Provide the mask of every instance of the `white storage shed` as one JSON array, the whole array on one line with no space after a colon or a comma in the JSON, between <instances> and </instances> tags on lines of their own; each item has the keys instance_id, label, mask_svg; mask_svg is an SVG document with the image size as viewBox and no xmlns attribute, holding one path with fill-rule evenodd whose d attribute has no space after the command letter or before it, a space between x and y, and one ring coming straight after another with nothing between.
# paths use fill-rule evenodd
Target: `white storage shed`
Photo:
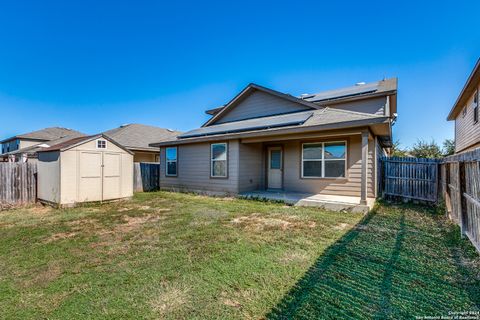
<instances>
[{"instance_id":1,"label":"white storage shed","mask_svg":"<svg viewBox=\"0 0 480 320\"><path fill-rule=\"evenodd\" d=\"M131 197L133 193L133 154L114 141L103 135L92 136L75 138L42 150L38 155L38 200L62 206L72 206L80 202L103 201Z\"/></svg>"}]
</instances>

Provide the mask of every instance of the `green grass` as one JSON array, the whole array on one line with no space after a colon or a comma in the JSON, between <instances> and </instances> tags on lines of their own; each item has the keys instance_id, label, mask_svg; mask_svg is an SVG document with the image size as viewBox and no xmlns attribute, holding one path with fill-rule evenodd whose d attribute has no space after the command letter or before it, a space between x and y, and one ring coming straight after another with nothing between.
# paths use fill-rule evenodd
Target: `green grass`
<instances>
[{"instance_id":1,"label":"green grass","mask_svg":"<svg viewBox=\"0 0 480 320\"><path fill-rule=\"evenodd\" d=\"M398 318L438 314L450 311L480 310L480 258L466 240L459 238L455 227L431 210L418 207L380 205L375 212L365 217L358 214L328 212L313 208L290 207L279 204L244 200L213 198L184 194L160 192L138 194L130 201L59 210L35 207L0 212L0 318L54 319L77 318L173 318L177 319L234 318Z\"/></svg>"}]
</instances>

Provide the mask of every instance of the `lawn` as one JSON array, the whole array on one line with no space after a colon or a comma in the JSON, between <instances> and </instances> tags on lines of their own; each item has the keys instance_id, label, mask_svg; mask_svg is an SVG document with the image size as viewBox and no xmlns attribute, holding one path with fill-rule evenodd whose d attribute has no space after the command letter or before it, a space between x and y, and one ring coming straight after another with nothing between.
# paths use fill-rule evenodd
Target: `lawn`
<instances>
[{"instance_id":1,"label":"lawn","mask_svg":"<svg viewBox=\"0 0 480 320\"><path fill-rule=\"evenodd\" d=\"M439 315L453 311L480 310L480 259L473 247L465 240L459 238L456 228L430 208L381 205L369 216L350 213L329 212L313 208L292 207L279 204L245 200L213 198L184 194L160 192L138 194L130 201L57 210L39 206L0 212L0 318L54 319L75 318L170 318L174 319L237 318L306 318L401 318L419 315Z\"/></svg>"}]
</instances>

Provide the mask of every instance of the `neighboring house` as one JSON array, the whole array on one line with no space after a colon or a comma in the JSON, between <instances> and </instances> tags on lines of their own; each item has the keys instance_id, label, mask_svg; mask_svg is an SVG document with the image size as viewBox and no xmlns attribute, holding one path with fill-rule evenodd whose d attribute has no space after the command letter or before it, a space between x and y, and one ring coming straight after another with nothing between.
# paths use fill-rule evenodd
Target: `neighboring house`
<instances>
[{"instance_id":1,"label":"neighboring house","mask_svg":"<svg viewBox=\"0 0 480 320\"><path fill-rule=\"evenodd\" d=\"M1 147L0 161L21 161L25 162L30 159L37 159L37 152L42 149L62 142L62 141L78 137L86 136L82 133L71 129L59 127L50 127L24 134L17 135L13 137L0 141Z\"/></svg>"},{"instance_id":2,"label":"neighboring house","mask_svg":"<svg viewBox=\"0 0 480 320\"><path fill-rule=\"evenodd\" d=\"M449 114L447 120L451 121L455 120L455 152L457 153L472 150L476 148L480 148L480 136L479 109L480 72L480 59L479 59L462 90Z\"/></svg>"},{"instance_id":3,"label":"neighboring house","mask_svg":"<svg viewBox=\"0 0 480 320\"><path fill-rule=\"evenodd\" d=\"M152 147L149 145L152 143L172 139L182 132L157 127L139 124L126 124L114 129L103 132L104 135L112 139L130 151L134 153L134 162L159 162L158 148Z\"/></svg>"},{"instance_id":4,"label":"neighboring house","mask_svg":"<svg viewBox=\"0 0 480 320\"><path fill-rule=\"evenodd\" d=\"M378 158L388 153L392 143L392 126L396 117L397 78L366 84L362 83L352 87L296 97L253 84L249 85L225 106L207 111L212 117L200 128L181 134L174 139L153 144L160 148L161 171L160 178L160 189L181 190L219 194L235 194L259 190L280 190L284 192L293 192L337 196L357 197L358 203L363 205L377 196L377 180Z\"/></svg>"}]
</instances>

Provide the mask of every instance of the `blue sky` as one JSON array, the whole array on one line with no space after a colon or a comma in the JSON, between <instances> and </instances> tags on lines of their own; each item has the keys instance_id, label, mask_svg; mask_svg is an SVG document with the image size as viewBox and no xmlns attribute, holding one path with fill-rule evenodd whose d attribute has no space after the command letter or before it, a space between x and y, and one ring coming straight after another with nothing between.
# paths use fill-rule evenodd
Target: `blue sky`
<instances>
[{"instance_id":1,"label":"blue sky","mask_svg":"<svg viewBox=\"0 0 480 320\"><path fill-rule=\"evenodd\" d=\"M391 77L399 77L398 121L394 128L395 139L400 139L405 147L420 138L440 141L453 137L453 124L446 121L446 116L480 54L480 1L355 1L351 2L317 1L236 1L200 2L172 1L168 4L158 1L0 1L0 7L0 138L49 126L65 126L89 133L95 133L127 123L142 123L183 130L199 127L207 118L203 111L224 104L248 83L253 82L295 95L310 93Z\"/></svg>"}]
</instances>

